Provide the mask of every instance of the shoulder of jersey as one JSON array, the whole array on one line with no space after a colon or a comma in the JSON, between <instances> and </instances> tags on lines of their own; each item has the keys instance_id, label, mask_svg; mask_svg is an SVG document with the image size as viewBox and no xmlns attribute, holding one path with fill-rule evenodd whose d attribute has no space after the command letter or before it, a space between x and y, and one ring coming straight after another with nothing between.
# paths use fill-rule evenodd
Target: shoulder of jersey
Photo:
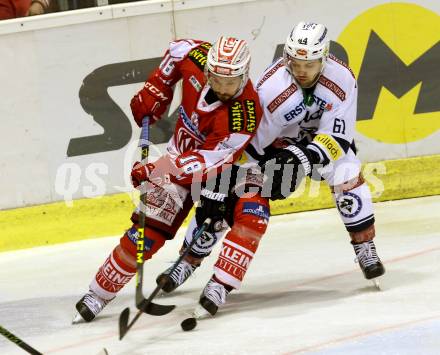
<instances>
[{"instance_id":1,"label":"shoulder of jersey","mask_svg":"<svg viewBox=\"0 0 440 355\"><path fill-rule=\"evenodd\" d=\"M263 74L260 79L257 88L261 104L268 111L272 118L277 117L281 119L280 123L285 124L286 123L282 117L290 111L294 106L294 108L302 103L303 99L301 91L297 85L292 79L292 77L289 72L285 69L282 58L272 64Z\"/></svg>"},{"instance_id":2,"label":"shoulder of jersey","mask_svg":"<svg viewBox=\"0 0 440 355\"><path fill-rule=\"evenodd\" d=\"M284 68L283 58L279 58L272 63L263 73L260 77L258 81L256 86L257 90L263 89L269 85L268 82L277 82L279 77L284 75L286 71L285 66Z\"/></svg>"},{"instance_id":3,"label":"shoulder of jersey","mask_svg":"<svg viewBox=\"0 0 440 355\"><path fill-rule=\"evenodd\" d=\"M259 102L257 91L255 88L251 79L250 78L244 88L242 94L236 99L243 100L250 99L252 100L256 100L258 104Z\"/></svg>"},{"instance_id":4,"label":"shoulder of jersey","mask_svg":"<svg viewBox=\"0 0 440 355\"><path fill-rule=\"evenodd\" d=\"M319 82L321 85L328 89L328 91L333 93L340 101L345 101L347 97L347 92L351 92L356 85L356 80L354 75L352 71L347 64L346 65L343 61L332 55L330 55L328 59L325 67L320 77Z\"/></svg>"},{"instance_id":5,"label":"shoulder of jersey","mask_svg":"<svg viewBox=\"0 0 440 355\"><path fill-rule=\"evenodd\" d=\"M175 41L171 42L169 46L170 55L176 59L181 60L190 53L190 52L198 47L203 48L207 52L211 46L210 42L199 41L201 40L185 39Z\"/></svg>"}]
</instances>

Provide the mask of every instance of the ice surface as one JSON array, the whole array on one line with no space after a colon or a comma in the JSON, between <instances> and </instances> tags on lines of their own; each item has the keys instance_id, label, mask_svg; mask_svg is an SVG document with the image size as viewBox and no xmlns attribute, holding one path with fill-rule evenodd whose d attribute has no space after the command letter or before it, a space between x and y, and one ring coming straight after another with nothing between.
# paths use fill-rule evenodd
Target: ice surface
<instances>
[{"instance_id":1,"label":"ice surface","mask_svg":"<svg viewBox=\"0 0 440 355\"><path fill-rule=\"evenodd\" d=\"M378 254L384 262L387 272L381 279L382 292L376 291L371 282L364 279L358 266L354 262L355 256L347 235L335 209L301 213L273 217L240 291L231 293L226 304L213 319L199 321L196 330L183 333L179 322L188 317L211 273L218 251L214 251L190 280L173 294L156 298L156 303L177 304L177 308L168 315L160 317L143 315L122 341L118 340L118 315L128 305L134 316L134 280L115 298L92 324L71 325L75 303L86 291L91 278L120 237L112 237L12 252L0 253L0 324L45 354L95 355L105 346L111 355L172 354L330 354L397 354L440 354L440 196L428 197L375 204ZM176 257L182 240L182 230L174 241L169 242L154 258L145 264L144 294L148 295L155 285L154 280ZM22 350L4 338L0 336L0 354L24 354Z\"/></svg>"}]
</instances>

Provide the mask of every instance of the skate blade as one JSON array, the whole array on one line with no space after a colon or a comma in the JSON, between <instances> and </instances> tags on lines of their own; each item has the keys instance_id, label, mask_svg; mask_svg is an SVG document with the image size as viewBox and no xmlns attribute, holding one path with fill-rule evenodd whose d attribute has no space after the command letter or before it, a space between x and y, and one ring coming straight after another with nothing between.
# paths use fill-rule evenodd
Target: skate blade
<instances>
[{"instance_id":1,"label":"skate blade","mask_svg":"<svg viewBox=\"0 0 440 355\"><path fill-rule=\"evenodd\" d=\"M375 278L371 280L374 286L378 291L382 291L382 289L379 281L378 278Z\"/></svg>"},{"instance_id":2,"label":"skate blade","mask_svg":"<svg viewBox=\"0 0 440 355\"><path fill-rule=\"evenodd\" d=\"M194 310L192 313L192 316L197 320L206 318L211 317L211 314L204 308L200 305L198 305Z\"/></svg>"},{"instance_id":3,"label":"skate blade","mask_svg":"<svg viewBox=\"0 0 440 355\"><path fill-rule=\"evenodd\" d=\"M73 318L72 321L73 326L74 324L78 324L85 323L85 321L79 313L76 313Z\"/></svg>"},{"instance_id":4,"label":"skate blade","mask_svg":"<svg viewBox=\"0 0 440 355\"><path fill-rule=\"evenodd\" d=\"M106 348L103 348L100 352L95 355L109 355L109 354Z\"/></svg>"}]
</instances>

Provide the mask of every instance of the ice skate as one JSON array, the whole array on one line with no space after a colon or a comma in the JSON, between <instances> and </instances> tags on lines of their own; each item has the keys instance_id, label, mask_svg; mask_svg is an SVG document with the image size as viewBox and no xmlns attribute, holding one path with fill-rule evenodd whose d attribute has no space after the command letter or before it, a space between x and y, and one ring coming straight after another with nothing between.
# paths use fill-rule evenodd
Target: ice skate
<instances>
[{"instance_id":1,"label":"ice skate","mask_svg":"<svg viewBox=\"0 0 440 355\"><path fill-rule=\"evenodd\" d=\"M172 266L158 276L156 280L157 285L163 284L162 290L167 293L174 291L178 287L184 283L193 273L199 265L193 265L183 259L171 273L173 266Z\"/></svg>"},{"instance_id":2,"label":"ice skate","mask_svg":"<svg viewBox=\"0 0 440 355\"><path fill-rule=\"evenodd\" d=\"M98 296L92 291L90 290L77 302L76 307L78 313L75 314L72 324L75 324L85 322L91 322L102 310L111 300L105 300Z\"/></svg>"},{"instance_id":3,"label":"ice skate","mask_svg":"<svg viewBox=\"0 0 440 355\"><path fill-rule=\"evenodd\" d=\"M223 305L226 301L226 297L230 291L226 289L224 285L218 282L213 278L211 278L205 287L200 297L199 302L200 305L213 316L217 313L219 306ZM200 309L198 309L198 312L202 313L204 312L200 312Z\"/></svg>"},{"instance_id":4,"label":"ice skate","mask_svg":"<svg viewBox=\"0 0 440 355\"><path fill-rule=\"evenodd\" d=\"M218 282L213 278L211 278L201 294L199 302L195 309L192 312L190 317L185 319L181 322L181 326L182 330L187 331L193 330L197 325L200 320L209 318L213 316L217 313L218 307L222 305L226 302L226 297L230 291L222 284Z\"/></svg>"},{"instance_id":5,"label":"ice skate","mask_svg":"<svg viewBox=\"0 0 440 355\"><path fill-rule=\"evenodd\" d=\"M363 273L365 278L372 281L376 288L380 289L380 285L377 277L381 276L385 273L385 269L380 259L377 254L375 246L373 240L357 244L352 244L356 254L355 262L358 262Z\"/></svg>"}]
</instances>

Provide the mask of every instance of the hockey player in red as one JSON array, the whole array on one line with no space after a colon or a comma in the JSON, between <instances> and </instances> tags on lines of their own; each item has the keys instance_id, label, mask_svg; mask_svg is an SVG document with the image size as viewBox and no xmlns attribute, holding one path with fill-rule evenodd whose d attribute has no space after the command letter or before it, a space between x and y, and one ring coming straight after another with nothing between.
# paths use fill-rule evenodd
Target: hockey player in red
<instances>
[{"instance_id":1,"label":"hockey player in red","mask_svg":"<svg viewBox=\"0 0 440 355\"><path fill-rule=\"evenodd\" d=\"M286 41L283 58L276 60L262 75L256 88L264 111L263 118L255 136L247 147L245 154L247 163L253 162L264 167L267 178L261 194L274 200L286 198L306 175L319 180L324 179L329 184L341 218L349 234L358 261L365 278L374 279L384 274L385 270L377 254L373 239L375 235L373 206L370 191L362 176L354 142L357 96L357 85L353 74L346 64L329 54L329 41L326 27L321 24L300 22L292 31ZM246 250L235 248L235 235L232 229L224 239L221 253L214 267L214 279L230 286L226 291L220 287L213 288L210 281L203 292L207 295L216 294L217 307L210 307L210 313L214 314L219 306L225 303L228 290L239 287L244 274L262 235L255 233L253 247ZM213 248L213 242L201 249L193 248L189 254L199 258L185 261L171 274L163 273L158 277L169 277L171 286L163 289L169 292L181 285L192 273ZM238 204L235 208L245 213L258 214L257 209ZM191 241L195 224L193 219L185 239L186 246ZM221 239L222 235L216 235L215 240ZM247 267L240 267L241 261ZM203 314L196 309L196 314Z\"/></svg>"},{"instance_id":2,"label":"hockey player in red","mask_svg":"<svg viewBox=\"0 0 440 355\"><path fill-rule=\"evenodd\" d=\"M143 87L131 100L132 114L140 127L145 116L150 116L150 123L159 120L172 100L174 84L182 78L182 101L174 133L167 146L167 153L156 161L145 165L138 163L133 167L131 174L133 185L147 189L145 244L144 260L149 260L164 244L166 240L172 239L194 203L191 193L192 184L206 180L231 166L239 157L255 133L262 114L257 94L249 78L250 52L245 41L229 37L220 37L215 44L192 40L181 40L171 43L160 65L150 76ZM73 322L91 321L134 275L136 270L136 243L138 215L136 210L131 217L133 225L128 229L100 268L89 286L89 290L76 304L77 313Z\"/></svg>"}]
</instances>

